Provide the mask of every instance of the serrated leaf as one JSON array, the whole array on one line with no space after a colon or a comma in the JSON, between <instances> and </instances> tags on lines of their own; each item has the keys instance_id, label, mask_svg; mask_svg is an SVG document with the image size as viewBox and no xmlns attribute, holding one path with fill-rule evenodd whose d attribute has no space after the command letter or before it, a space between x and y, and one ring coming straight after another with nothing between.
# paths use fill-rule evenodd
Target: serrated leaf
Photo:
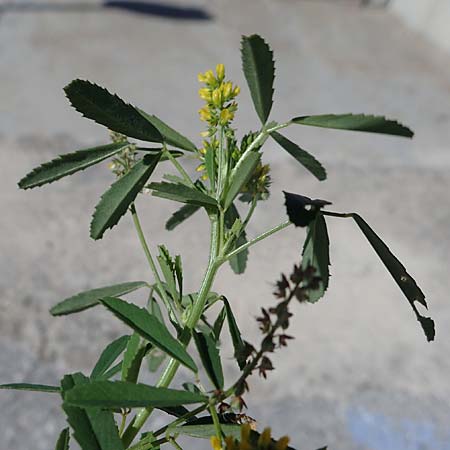
<instances>
[{"instance_id":1,"label":"serrated leaf","mask_svg":"<svg viewBox=\"0 0 450 450\"><path fill-rule=\"evenodd\" d=\"M100 299L104 297L120 296L134 291L149 284L143 281L132 282L122 283L81 292L62 301L49 310L53 316L67 315L68 314L79 312L99 304Z\"/></svg>"},{"instance_id":2,"label":"serrated leaf","mask_svg":"<svg viewBox=\"0 0 450 450\"><path fill-rule=\"evenodd\" d=\"M106 230L115 226L126 212L139 193L144 187L159 161L161 153L157 155L146 155L126 174L115 182L111 186L102 196L96 207L92 218L90 234L93 239L101 239Z\"/></svg>"},{"instance_id":3,"label":"serrated leaf","mask_svg":"<svg viewBox=\"0 0 450 450\"><path fill-rule=\"evenodd\" d=\"M209 401L206 396L185 391L152 386L141 384L137 384L120 381L95 381L88 384L76 386L66 393L65 400L66 404L83 408L99 407L104 408L164 407L172 407L186 404L203 403Z\"/></svg>"},{"instance_id":4,"label":"serrated leaf","mask_svg":"<svg viewBox=\"0 0 450 450\"><path fill-rule=\"evenodd\" d=\"M239 164L233 174L230 181L230 185L224 201L224 209L227 210L238 194L248 181L253 174L256 167L260 161L261 155L255 152L251 152L246 155L243 160L239 162Z\"/></svg>"},{"instance_id":5,"label":"serrated leaf","mask_svg":"<svg viewBox=\"0 0 450 450\"><path fill-rule=\"evenodd\" d=\"M303 116L297 117L291 120L292 123L311 126L336 129L386 134L412 138L414 134L412 130L396 121L387 119L382 116L359 114L341 114L339 115L331 114L321 115Z\"/></svg>"},{"instance_id":6,"label":"serrated leaf","mask_svg":"<svg viewBox=\"0 0 450 450\"><path fill-rule=\"evenodd\" d=\"M284 191L286 211L290 221L296 226L305 227L313 221L319 213L322 207L329 205L331 205L331 202L319 199L314 199L301 195Z\"/></svg>"},{"instance_id":7,"label":"serrated leaf","mask_svg":"<svg viewBox=\"0 0 450 450\"><path fill-rule=\"evenodd\" d=\"M216 341L219 341L221 332L222 331L223 325L227 316L226 309L224 305L220 311L213 325L213 330L214 336Z\"/></svg>"},{"instance_id":8,"label":"serrated leaf","mask_svg":"<svg viewBox=\"0 0 450 450\"><path fill-rule=\"evenodd\" d=\"M88 81L78 79L73 81L64 88L67 97L75 109L86 117L106 127L111 130L140 140L152 142L162 142L163 138L157 129L147 120L141 115L137 108L131 105L126 103L116 95L109 92L106 89Z\"/></svg>"},{"instance_id":9,"label":"serrated leaf","mask_svg":"<svg viewBox=\"0 0 450 450\"><path fill-rule=\"evenodd\" d=\"M55 447L55 450L69 450L69 446L70 434L69 428L66 428L61 431Z\"/></svg>"},{"instance_id":10,"label":"serrated leaf","mask_svg":"<svg viewBox=\"0 0 450 450\"><path fill-rule=\"evenodd\" d=\"M116 298L109 297L101 300L104 305L118 318L125 323L155 346L164 351L184 365L195 372L198 371L195 363L180 342L173 337L167 329L165 325L160 322L156 317L149 314L146 310L135 305Z\"/></svg>"},{"instance_id":11,"label":"serrated leaf","mask_svg":"<svg viewBox=\"0 0 450 450\"><path fill-rule=\"evenodd\" d=\"M137 382L138 377L142 361L146 354L148 350L147 346L142 346L140 336L136 331L130 338L126 349L124 355L123 361L122 363L121 380L133 383Z\"/></svg>"},{"instance_id":12,"label":"serrated leaf","mask_svg":"<svg viewBox=\"0 0 450 450\"><path fill-rule=\"evenodd\" d=\"M123 450L124 448L119 436L117 428L112 412L98 408L90 408L82 409L70 405L66 403L67 396L74 389L90 385L88 378L79 373L71 375L66 375L61 382L63 393L63 408L67 416L68 422L74 432L74 436L82 450Z\"/></svg>"},{"instance_id":13,"label":"serrated leaf","mask_svg":"<svg viewBox=\"0 0 450 450\"><path fill-rule=\"evenodd\" d=\"M168 220L165 225L166 229L170 231L176 228L180 224L190 217L196 212L200 209L200 206L190 204L186 204L172 214L172 215Z\"/></svg>"},{"instance_id":14,"label":"serrated leaf","mask_svg":"<svg viewBox=\"0 0 450 450\"><path fill-rule=\"evenodd\" d=\"M155 155L162 152L163 150L164 149L160 147L156 148L136 147L136 151L144 152L151 155ZM184 155L183 151L171 150L169 152L174 158L178 158ZM164 153L162 153L160 160L161 162L170 160L169 159L169 157Z\"/></svg>"},{"instance_id":15,"label":"serrated leaf","mask_svg":"<svg viewBox=\"0 0 450 450\"><path fill-rule=\"evenodd\" d=\"M207 374L216 389L222 390L224 386L224 380L222 366L219 351L214 341L209 334L194 331L193 332L194 340L201 360Z\"/></svg>"},{"instance_id":16,"label":"serrated leaf","mask_svg":"<svg viewBox=\"0 0 450 450\"><path fill-rule=\"evenodd\" d=\"M230 305L227 299L222 296L223 303L226 309L227 319L229 330L231 336L234 349L234 355L236 359L241 370L245 367L245 363L239 356L242 352L245 346L241 336L241 334L235 318Z\"/></svg>"},{"instance_id":17,"label":"serrated leaf","mask_svg":"<svg viewBox=\"0 0 450 450\"><path fill-rule=\"evenodd\" d=\"M61 389L57 386L53 386L37 384L23 383L10 383L8 384L1 384L0 389L7 390L21 390L38 392L53 393L59 393Z\"/></svg>"},{"instance_id":18,"label":"serrated leaf","mask_svg":"<svg viewBox=\"0 0 450 450\"><path fill-rule=\"evenodd\" d=\"M273 85L275 74L275 70L273 58L273 53L267 43L258 35L242 36L241 58L243 70L251 95L256 111L262 123L266 123L272 107Z\"/></svg>"},{"instance_id":19,"label":"serrated leaf","mask_svg":"<svg viewBox=\"0 0 450 450\"><path fill-rule=\"evenodd\" d=\"M178 293L176 288L175 279L175 271L173 262L167 249L164 245L158 246L159 254L157 258L165 281L167 289L172 299L178 298Z\"/></svg>"},{"instance_id":20,"label":"serrated leaf","mask_svg":"<svg viewBox=\"0 0 450 450\"><path fill-rule=\"evenodd\" d=\"M325 169L319 161L312 155L298 146L298 145L276 132L272 132L271 135L274 140L292 156L312 174L319 180L322 181L326 179L327 175Z\"/></svg>"},{"instance_id":21,"label":"serrated leaf","mask_svg":"<svg viewBox=\"0 0 450 450\"><path fill-rule=\"evenodd\" d=\"M357 214L351 214L354 220L371 245L409 302L415 314L417 319L421 325L428 341L433 341L435 336L435 328L434 321L430 318L422 316L419 312L415 304L416 301L426 308L428 307L425 299L425 295L403 265L395 256L381 239L367 223Z\"/></svg>"},{"instance_id":22,"label":"serrated leaf","mask_svg":"<svg viewBox=\"0 0 450 450\"><path fill-rule=\"evenodd\" d=\"M308 226L308 233L303 247L302 256L302 268L305 269L311 265L315 270L314 276L320 277L318 289L310 290L308 300L310 303L314 303L322 297L327 289L329 284L329 267L330 263L329 250L329 240L326 223L322 214L318 214L314 220Z\"/></svg>"},{"instance_id":23,"label":"serrated leaf","mask_svg":"<svg viewBox=\"0 0 450 450\"><path fill-rule=\"evenodd\" d=\"M152 124L159 132L163 138L166 143L175 147L192 152L196 152L197 149L194 143L193 143L187 138L172 128L160 119L154 115L151 115L141 110L139 110L142 116Z\"/></svg>"},{"instance_id":24,"label":"serrated leaf","mask_svg":"<svg viewBox=\"0 0 450 450\"><path fill-rule=\"evenodd\" d=\"M109 158L126 148L130 144L122 142L80 150L75 152L62 155L34 169L21 179L18 184L21 189L27 189L36 187L53 182L64 177L85 169Z\"/></svg>"},{"instance_id":25,"label":"serrated leaf","mask_svg":"<svg viewBox=\"0 0 450 450\"><path fill-rule=\"evenodd\" d=\"M249 251L250 250L246 249L229 259L229 263L234 273L239 274L244 273L247 265ZM241 220L237 209L234 204L231 204L230 208L226 211L225 218L227 228L231 229L236 220ZM243 245L247 242L245 230L242 230L240 233L238 238L231 248L229 250L230 252Z\"/></svg>"},{"instance_id":26,"label":"serrated leaf","mask_svg":"<svg viewBox=\"0 0 450 450\"><path fill-rule=\"evenodd\" d=\"M124 335L115 340L108 345L103 351L90 376L91 379L98 379L108 371L114 362L126 348L130 337L129 335Z\"/></svg>"},{"instance_id":27,"label":"serrated leaf","mask_svg":"<svg viewBox=\"0 0 450 450\"><path fill-rule=\"evenodd\" d=\"M192 420L187 423L176 427L174 430L177 434L189 436L202 439L209 439L216 434L213 421L211 416L207 416ZM241 433L241 426L238 424L226 419L227 415L222 415L218 417L221 424L221 429L226 436L232 436L236 439L240 439Z\"/></svg>"},{"instance_id":28,"label":"serrated leaf","mask_svg":"<svg viewBox=\"0 0 450 450\"><path fill-rule=\"evenodd\" d=\"M197 189L181 184L162 182L157 183L153 182L147 187L153 190L152 195L155 196L193 205L206 207L217 206L217 203L215 199Z\"/></svg>"}]
</instances>

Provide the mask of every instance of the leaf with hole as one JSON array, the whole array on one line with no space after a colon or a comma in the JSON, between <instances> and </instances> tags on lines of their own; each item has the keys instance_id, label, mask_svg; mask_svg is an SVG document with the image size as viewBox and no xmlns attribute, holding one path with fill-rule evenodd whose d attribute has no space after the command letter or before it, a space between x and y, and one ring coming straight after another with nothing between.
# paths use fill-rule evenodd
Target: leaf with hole
<instances>
[{"instance_id":1,"label":"leaf with hole","mask_svg":"<svg viewBox=\"0 0 450 450\"><path fill-rule=\"evenodd\" d=\"M90 378L93 379L98 379L102 377L111 367L114 362L126 348L130 337L129 335L124 335L115 340L108 345L103 351L100 357L92 371Z\"/></svg>"},{"instance_id":2,"label":"leaf with hole","mask_svg":"<svg viewBox=\"0 0 450 450\"><path fill-rule=\"evenodd\" d=\"M289 219L295 226L306 227L315 219L322 207L329 205L332 203L325 200L315 199L314 200L308 197L302 195L290 193L283 191L285 198L285 203L287 214Z\"/></svg>"},{"instance_id":3,"label":"leaf with hole","mask_svg":"<svg viewBox=\"0 0 450 450\"><path fill-rule=\"evenodd\" d=\"M158 163L161 153L154 155L146 155L126 174L115 182L111 186L102 196L95 209L92 219L90 233L91 237L96 240L101 238L106 230L115 226L126 212L139 193L144 187Z\"/></svg>"},{"instance_id":4,"label":"leaf with hole","mask_svg":"<svg viewBox=\"0 0 450 450\"><path fill-rule=\"evenodd\" d=\"M162 142L163 138L157 128L153 125L141 115L138 109L131 105L126 103L116 95L109 92L104 88L85 80L76 79L69 84L64 89L66 95L73 107L85 117L95 121L111 130L133 138L151 142Z\"/></svg>"},{"instance_id":5,"label":"leaf with hole","mask_svg":"<svg viewBox=\"0 0 450 450\"><path fill-rule=\"evenodd\" d=\"M319 115L303 116L297 117L291 120L292 123L318 127L356 131L385 134L398 136L412 138L414 134L412 130L396 121L387 119L382 116L359 114L341 114L339 115L331 114Z\"/></svg>"},{"instance_id":6,"label":"leaf with hole","mask_svg":"<svg viewBox=\"0 0 450 450\"><path fill-rule=\"evenodd\" d=\"M171 356L196 373L197 369L195 363L180 342L172 336L165 326L154 316L147 312L148 311L135 305L116 298L109 297L101 300L104 305L118 318L138 333L145 339Z\"/></svg>"},{"instance_id":7,"label":"leaf with hole","mask_svg":"<svg viewBox=\"0 0 450 450\"><path fill-rule=\"evenodd\" d=\"M257 34L249 36L243 36L241 43L241 51L242 67L251 95L255 109L262 123L266 123L270 113L273 101L273 86L275 74L275 69L273 57L273 53L268 44Z\"/></svg>"},{"instance_id":8,"label":"leaf with hole","mask_svg":"<svg viewBox=\"0 0 450 450\"><path fill-rule=\"evenodd\" d=\"M33 170L20 180L18 184L21 189L28 189L44 185L50 183L99 163L113 156L126 148L130 144L121 142L123 143L115 143L81 150L71 153L61 155L54 159L41 165Z\"/></svg>"},{"instance_id":9,"label":"leaf with hole","mask_svg":"<svg viewBox=\"0 0 450 450\"><path fill-rule=\"evenodd\" d=\"M98 304L101 298L106 297L114 296L114 297L123 295L149 285L143 281L136 281L134 282L127 282L104 287L82 292L66 299L51 308L50 313L54 316L66 315L82 311Z\"/></svg>"},{"instance_id":10,"label":"leaf with hole","mask_svg":"<svg viewBox=\"0 0 450 450\"><path fill-rule=\"evenodd\" d=\"M302 268L305 269L312 266L315 270L314 276L320 278L318 288L309 291L308 301L314 303L320 299L324 295L329 283L329 267L330 263L329 248L329 240L326 223L322 214L318 214L312 222L308 226L308 233L303 247L302 256Z\"/></svg>"},{"instance_id":11,"label":"leaf with hole","mask_svg":"<svg viewBox=\"0 0 450 450\"><path fill-rule=\"evenodd\" d=\"M166 407L172 407L186 404L203 403L209 401L206 396L185 391L152 386L141 384L137 384L120 381L95 381L88 384L78 386L68 391L65 397L65 404L82 408L96 407L101 408Z\"/></svg>"},{"instance_id":12,"label":"leaf with hole","mask_svg":"<svg viewBox=\"0 0 450 450\"><path fill-rule=\"evenodd\" d=\"M272 132L271 135L273 139L302 165L312 174L320 181L326 180L327 175L325 169L319 161L315 159L315 157L306 151L301 148L296 144L277 132Z\"/></svg>"},{"instance_id":13,"label":"leaf with hole","mask_svg":"<svg viewBox=\"0 0 450 450\"><path fill-rule=\"evenodd\" d=\"M415 314L417 319L421 325L428 341L433 341L435 336L435 328L434 321L430 318L421 315L416 307L415 302L419 303L427 309L427 304L424 294L413 278L408 273L403 265L395 256L369 225L357 214L351 214L354 220L373 248L409 302Z\"/></svg>"}]
</instances>

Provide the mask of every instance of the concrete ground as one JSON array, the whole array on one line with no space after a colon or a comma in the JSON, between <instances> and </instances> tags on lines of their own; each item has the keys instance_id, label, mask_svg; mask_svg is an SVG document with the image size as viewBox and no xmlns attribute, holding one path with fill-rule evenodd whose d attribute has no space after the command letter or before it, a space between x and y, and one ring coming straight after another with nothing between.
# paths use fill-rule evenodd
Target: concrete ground
<instances>
[{"instance_id":1,"label":"concrete ground","mask_svg":"<svg viewBox=\"0 0 450 450\"><path fill-rule=\"evenodd\" d=\"M112 179L107 169L100 167L50 186L28 192L18 191L16 182L33 167L61 153L107 141L107 132L70 109L61 88L74 77L91 79L166 120L199 142L198 100L196 74L220 62L226 63L229 76L244 87L237 122L243 130L259 126L240 70L239 35L259 32L272 44L277 62L274 120L312 113L351 112L381 113L399 119L417 131L414 140L305 128L290 129L288 135L317 156L328 169L329 179L320 184L271 142L267 147L266 158L272 166L274 180L271 199L258 211L248 233L252 236L285 219L281 189L332 200L336 211L358 211L382 236L424 289L437 327L436 342L427 343L406 301L352 222L330 220L332 275L328 296L316 305L296 307L291 332L297 339L273 359L276 368L267 381L254 378L248 401L250 415L258 419L260 427L271 425L275 435L289 434L296 449L312 450L325 445L334 450L450 450L450 326L449 283L450 252L448 195L450 188L450 68L447 55L401 25L400 21L382 9L361 9L356 1L256 0L194 0L188 5L197 8L183 19L163 17L148 7L145 14L114 8L101 8L94 0L75 3L51 0L28 3L17 0L0 8L0 202L2 213L0 225L0 383L25 381L56 384L65 372L91 369L102 346L125 330L112 316L99 308L74 316L53 319L47 312L53 304L78 291L122 281L146 279L150 276L128 216L100 242L91 241L88 234L89 219L97 199ZM231 300L246 339L257 342L259 335L254 319L259 307L273 304L272 283L298 259L303 231L291 229L252 249L246 277L236 277L225 267L214 286ZM64 424L57 397L43 394L0 392L0 449L26 448L49 450ZM183 255L188 287L195 290L200 282L206 261L205 220L199 215L171 234L163 230L164 221L178 205L146 196L138 201L142 219L152 245L167 242L170 249ZM226 366L229 381L235 370L231 358ZM224 355L231 355L230 343L224 342ZM139 293L133 297L142 304L145 299Z\"/></svg>"}]
</instances>

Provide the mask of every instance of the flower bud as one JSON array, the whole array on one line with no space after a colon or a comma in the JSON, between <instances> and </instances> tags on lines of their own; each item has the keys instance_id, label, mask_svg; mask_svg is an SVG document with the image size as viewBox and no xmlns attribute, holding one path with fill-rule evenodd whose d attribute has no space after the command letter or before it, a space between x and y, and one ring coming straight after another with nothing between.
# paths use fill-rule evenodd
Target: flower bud
<instances>
[{"instance_id":1,"label":"flower bud","mask_svg":"<svg viewBox=\"0 0 450 450\"><path fill-rule=\"evenodd\" d=\"M204 121L209 121L211 118L211 114L209 108L205 106L199 110L200 119Z\"/></svg>"},{"instance_id":2,"label":"flower bud","mask_svg":"<svg viewBox=\"0 0 450 450\"><path fill-rule=\"evenodd\" d=\"M205 75L205 82L208 84L213 84L216 80L216 79L212 70L207 70L209 71L206 71L204 75Z\"/></svg>"},{"instance_id":3,"label":"flower bud","mask_svg":"<svg viewBox=\"0 0 450 450\"><path fill-rule=\"evenodd\" d=\"M225 101L229 99L232 93L232 84L231 82L227 82L222 85L222 89L223 95Z\"/></svg>"},{"instance_id":4,"label":"flower bud","mask_svg":"<svg viewBox=\"0 0 450 450\"><path fill-rule=\"evenodd\" d=\"M225 76L225 69L224 64L217 64L216 69L217 78L220 83L224 78Z\"/></svg>"},{"instance_id":5,"label":"flower bud","mask_svg":"<svg viewBox=\"0 0 450 450\"><path fill-rule=\"evenodd\" d=\"M200 97L200 98L208 102L211 100L211 93L210 89L206 88L203 88L199 89L198 93Z\"/></svg>"},{"instance_id":6,"label":"flower bud","mask_svg":"<svg viewBox=\"0 0 450 450\"><path fill-rule=\"evenodd\" d=\"M220 89L214 89L214 90L212 93L212 100L213 104L217 107L221 107L222 103L222 94Z\"/></svg>"},{"instance_id":7,"label":"flower bud","mask_svg":"<svg viewBox=\"0 0 450 450\"><path fill-rule=\"evenodd\" d=\"M225 125L234 118L234 113L230 112L230 110L226 108L227 109L222 110L220 114L220 123L221 125Z\"/></svg>"},{"instance_id":8,"label":"flower bud","mask_svg":"<svg viewBox=\"0 0 450 450\"><path fill-rule=\"evenodd\" d=\"M222 450L221 442L217 436L212 436L210 439L211 445L213 449L214 450Z\"/></svg>"},{"instance_id":9,"label":"flower bud","mask_svg":"<svg viewBox=\"0 0 450 450\"><path fill-rule=\"evenodd\" d=\"M240 91L240 87L238 86L236 86L233 91L233 95L235 98L238 94L239 96Z\"/></svg>"}]
</instances>

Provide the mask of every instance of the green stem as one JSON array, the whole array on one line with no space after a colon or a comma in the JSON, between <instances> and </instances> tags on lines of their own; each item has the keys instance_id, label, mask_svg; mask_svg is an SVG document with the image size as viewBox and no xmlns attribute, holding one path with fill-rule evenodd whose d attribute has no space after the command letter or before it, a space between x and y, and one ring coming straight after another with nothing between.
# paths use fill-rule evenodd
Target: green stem
<instances>
[{"instance_id":1,"label":"green stem","mask_svg":"<svg viewBox=\"0 0 450 450\"><path fill-rule=\"evenodd\" d=\"M140 222L136 209L134 202L130 207L130 209L135 227L142 247L154 277L159 292L169 312L170 310L175 317L177 317L174 310L172 305L170 302L165 289L164 288L155 263L145 238Z\"/></svg>"},{"instance_id":2,"label":"green stem","mask_svg":"<svg viewBox=\"0 0 450 450\"><path fill-rule=\"evenodd\" d=\"M260 241L281 230L293 224L289 221L286 221L267 231L247 242L231 252L221 259L220 263L224 262L248 248Z\"/></svg>"},{"instance_id":3,"label":"green stem","mask_svg":"<svg viewBox=\"0 0 450 450\"><path fill-rule=\"evenodd\" d=\"M223 432L222 431L220 422L214 405L210 405L209 409L213 422L217 438L218 438L220 443L222 443Z\"/></svg>"},{"instance_id":4,"label":"green stem","mask_svg":"<svg viewBox=\"0 0 450 450\"><path fill-rule=\"evenodd\" d=\"M187 172L185 170L177 160L166 147L164 144L164 152L185 181L187 181L185 182L194 188L194 184Z\"/></svg>"}]
</instances>

